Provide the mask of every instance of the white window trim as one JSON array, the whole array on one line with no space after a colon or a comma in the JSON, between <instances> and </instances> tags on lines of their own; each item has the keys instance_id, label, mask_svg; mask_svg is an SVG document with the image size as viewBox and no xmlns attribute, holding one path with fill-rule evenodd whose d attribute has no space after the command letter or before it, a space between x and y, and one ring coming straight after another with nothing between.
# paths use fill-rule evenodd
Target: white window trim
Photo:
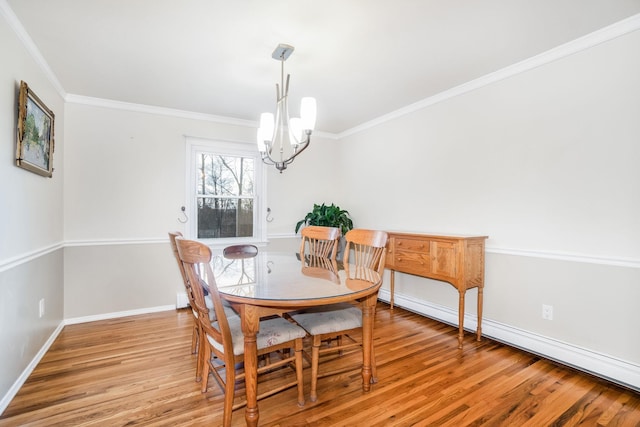
<instances>
[{"instance_id":1,"label":"white window trim","mask_svg":"<svg viewBox=\"0 0 640 427\"><path fill-rule=\"evenodd\" d=\"M266 214L266 181L267 177L266 170L254 143L218 140L185 136L186 156L186 173L185 182L186 186L185 197L185 207L189 220L186 224L185 233L186 238L200 241L212 247L221 247L238 243L251 243L264 246L267 242L267 229ZM208 239L197 239L197 225L195 173L196 153L200 151L205 151L254 158L255 164L256 184L255 188L256 196L253 215L254 237L243 237Z\"/></svg>"}]
</instances>

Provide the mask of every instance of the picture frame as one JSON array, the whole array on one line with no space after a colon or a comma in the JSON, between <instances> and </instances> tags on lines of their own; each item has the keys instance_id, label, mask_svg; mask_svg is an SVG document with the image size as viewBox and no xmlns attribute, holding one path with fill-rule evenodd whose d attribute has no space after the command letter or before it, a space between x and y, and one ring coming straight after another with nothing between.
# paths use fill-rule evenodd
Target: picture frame
<instances>
[{"instance_id":1,"label":"picture frame","mask_svg":"<svg viewBox=\"0 0 640 427\"><path fill-rule=\"evenodd\" d=\"M51 178L53 174L53 155L55 146L54 137L54 129L55 115L28 86L26 82L21 81L19 93L18 104L17 140L16 149L16 165L34 173Z\"/></svg>"}]
</instances>

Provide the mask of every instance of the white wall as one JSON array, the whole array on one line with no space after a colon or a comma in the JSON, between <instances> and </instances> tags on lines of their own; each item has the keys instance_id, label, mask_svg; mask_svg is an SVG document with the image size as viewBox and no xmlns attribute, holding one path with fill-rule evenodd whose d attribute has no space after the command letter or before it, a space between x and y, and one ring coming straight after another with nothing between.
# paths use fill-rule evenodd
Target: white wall
<instances>
[{"instance_id":1,"label":"white wall","mask_svg":"<svg viewBox=\"0 0 640 427\"><path fill-rule=\"evenodd\" d=\"M185 135L254 144L256 128L158 114L156 109L140 112L75 103L67 103L67 152L65 160L65 237L68 245L65 251L65 319L172 305L176 303L176 294L183 286L169 246L167 232L173 230L186 231L176 218L181 217L180 207L185 204ZM329 139L314 138L311 147L281 175L271 167L268 173L267 205L272 209L273 222L268 224L268 234L283 237L292 236L295 224L310 209L318 194L329 196L337 181L334 174L324 173L337 143ZM310 182L319 182L327 187L322 192L305 190Z\"/></svg>"},{"instance_id":2,"label":"white wall","mask_svg":"<svg viewBox=\"0 0 640 427\"><path fill-rule=\"evenodd\" d=\"M62 322L63 304L62 248L63 240L62 205L62 189L64 166L64 106L62 98L34 61L9 25L11 18L0 5L0 55L2 62L0 73L0 137L2 148L0 152L0 408L0 413L20 385L19 376L37 356L47 340ZM55 151L53 156L54 178L46 178L15 166L15 155L18 93L21 79L25 81L38 96L55 114ZM40 319L38 307L40 298L45 300L45 315Z\"/></svg>"},{"instance_id":3,"label":"white wall","mask_svg":"<svg viewBox=\"0 0 640 427\"><path fill-rule=\"evenodd\" d=\"M533 334L618 359L635 368L635 387L640 387L640 342L636 328L640 320L640 68L640 30L629 34L381 124L343 139L339 156L350 207L362 226L399 230L487 235L488 256L486 260L485 319ZM397 291L407 302L426 301L454 309L457 305L456 292L451 286L400 274L396 276ZM554 321L541 320L541 304L554 306ZM475 313L475 291L471 292L468 312Z\"/></svg>"}]
</instances>

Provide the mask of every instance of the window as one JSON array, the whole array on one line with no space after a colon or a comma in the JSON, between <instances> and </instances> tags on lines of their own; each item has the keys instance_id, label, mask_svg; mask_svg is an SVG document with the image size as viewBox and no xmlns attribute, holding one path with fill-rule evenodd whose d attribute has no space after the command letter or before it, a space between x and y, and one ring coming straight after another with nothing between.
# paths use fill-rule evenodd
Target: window
<instances>
[{"instance_id":1,"label":"window","mask_svg":"<svg viewBox=\"0 0 640 427\"><path fill-rule=\"evenodd\" d=\"M257 214L263 211L261 202L264 189L264 173L261 159L252 144L214 141L187 137L188 173L187 179L190 219L189 236L201 240L212 239L211 244L244 241L264 241L265 216Z\"/></svg>"}]
</instances>

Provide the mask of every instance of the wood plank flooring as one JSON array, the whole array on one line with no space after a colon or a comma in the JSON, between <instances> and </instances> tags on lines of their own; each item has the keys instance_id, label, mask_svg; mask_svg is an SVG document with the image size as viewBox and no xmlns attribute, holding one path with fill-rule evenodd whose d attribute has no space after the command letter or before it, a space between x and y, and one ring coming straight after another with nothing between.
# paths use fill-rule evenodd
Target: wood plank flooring
<instances>
[{"instance_id":1,"label":"wood plank flooring","mask_svg":"<svg viewBox=\"0 0 640 427\"><path fill-rule=\"evenodd\" d=\"M484 338L479 344L470 333L466 333L463 351L457 349L457 329L399 308L390 310L388 305L380 303L376 317L375 338L379 380L368 394L362 392L359 370L318 380L318 402L307 402L304 408L297 407L295 390L291 389L260 402L260 425L269 426L626 426L640 426L640 394ZM221 424L223 395L212 378L207 393L199 393L200 384L195 382L195 356L190 353L192 318L187 309L66 326L45 356L0 418L0 426L216 426ZM282 376L294 373L281 372L260 380L259 388L282 381ZM233 426L244 426L244 408L233 414ZM332 363L356 363L360 353L352 353ZM305 385L308 394L309 372L305 369ZM238 384L238 394L244 394L243 384Z\"/></svg>"}]
</instances>

